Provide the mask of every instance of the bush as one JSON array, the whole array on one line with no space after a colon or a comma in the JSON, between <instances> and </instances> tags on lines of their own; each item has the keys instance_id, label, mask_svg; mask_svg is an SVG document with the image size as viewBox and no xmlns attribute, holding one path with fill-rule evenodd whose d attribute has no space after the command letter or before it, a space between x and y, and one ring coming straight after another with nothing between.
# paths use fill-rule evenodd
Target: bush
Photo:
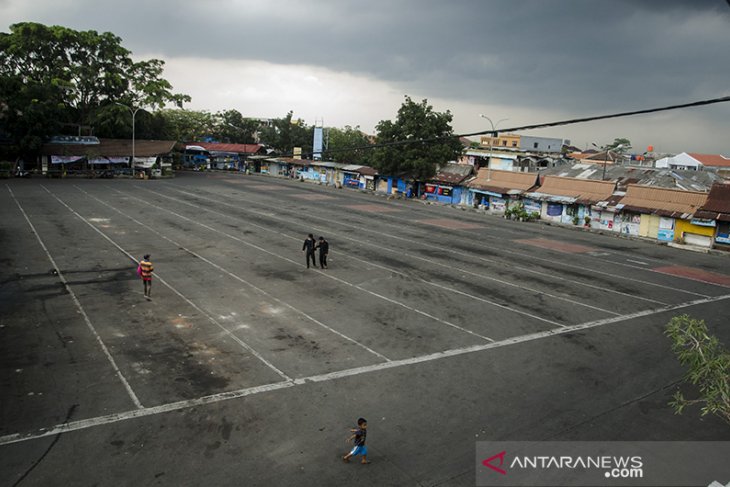
<instances>
[{"instance_id":1,"label":"bush","mask_svg":"<svg viewBox=\"0 0 730 487\"><path fill-rule=\"evenodd\" d=\"M585 216L584 218L585 226L589 226L591 221L591 217L589 216Z\"/></svg>"},{"instance_id":2,"label":"bush","mask_svg":"<svg viewBox=\"0 0 730 487\"><path fill-rule=\"evenodd\" d=\"M13 163L8 161L0 161L0 178L6 179L10 177L13 167Z\"/></svg>"},{"instance_id":3,"label":"bush","mask_svg":"<svg viewBox=\"0 0 730 487\"><path fill-rule=\"evenodd\" d=\"M579 222L579 220L578 216L574 216L572 220L573 224L577 226Z\"/></svg>"},{"instance_id":4,"label":"bush","mask_svg":"<svg viewBox=\"0 0 730 487\"><path fill-rule=\"evenodd\" d=\"M681 364L688 369L684 377L684 382L698 387L700 395L698 399L686 399L680 391L676 392L670 405L674 408L676 414L681 414L687 405L702 404L701 415L713 414L718 416L730 425L730 353L720 343L717 337L708 334L707 326L703 320L694 319L687 315L675 316L668 324L665 333L672 341L672 349Z\"/></svg>"}]
</instances>

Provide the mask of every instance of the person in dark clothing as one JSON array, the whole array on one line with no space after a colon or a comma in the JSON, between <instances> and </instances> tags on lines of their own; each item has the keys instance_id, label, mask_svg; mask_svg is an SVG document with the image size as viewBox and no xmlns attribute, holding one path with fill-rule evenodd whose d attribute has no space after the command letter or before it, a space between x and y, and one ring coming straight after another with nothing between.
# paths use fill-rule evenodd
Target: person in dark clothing
<instances>
[{"instance_id":1,"label":"person in dark clothing","mask_svg":"<svg viewBox=\"0 0 730 487\"><path fill-rule=\"evenodd\" d=\"M317 249L319 249L319 257L320 267L323 269L327 269L327 259L329 247L329 244L323 236L320 236L317 246Z\"/></svg>"},{"instance_id":2,"label":"person in dark clothing","mask_svg":"<svg viewBox=\"0 0 730 487\"><path fill-rule=\"evenodd\" d=\"M306 251L306 260L307 268L311 267L310 266L310 257L312 264L315 268L317 267L316 262L315 254L316 242L314 238L313 234L310 233L303 243L302 251Z\"/></svg>"}]
</instances>

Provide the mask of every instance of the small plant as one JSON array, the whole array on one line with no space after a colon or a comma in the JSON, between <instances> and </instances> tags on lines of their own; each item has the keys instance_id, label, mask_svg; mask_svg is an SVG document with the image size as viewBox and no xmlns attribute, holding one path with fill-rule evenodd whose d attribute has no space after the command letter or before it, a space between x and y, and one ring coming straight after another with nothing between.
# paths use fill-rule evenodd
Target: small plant
<instances>
[{"instance_id":1,"label":"small plant","mask_svg":"<svg viewBox=\"0 0 730 487\"><path fill-rule=\"evenodd\" d=\"M532 220L539 220L540 218L540 213L536 211L534 211L529 214L529 219Z\"/></svg>"},{"instance_id":2,"label":"small plant","mask_svg":"<svg viewBox=\"0 0 730 487\"><path fill-rule=\"evenodd\" d=\"M588 227L590 226L591 218L590 216L585 216L584 219L585 226Z\"/></svg>"},{"instance_id":3,"label":"small plant","mask_svg":"<svg viewBox=\"0 0 730 487\"><path fill-rule=\"evenodd\" d=\"M680 391L676 391L670 404L674 409L676 414L681 414L687 405L702 404L701 415L713 414L718 416L730 425L730 352L721 345L717 337L708 334L707 326L703 320L694 319L687 315L681 315L671 319L664 333L672 340L672 349L681 364L687 367L687 371L684 377L684 382L697 386L700 394L698 399L686 399Z\"/></svg>"},{"instance_id":4,"label":"small plant","mask_svg":"<svg viewBox=\"0 0 730 487\"><path fill-rule=\"evenodd\" d=\"M530 215L525 209L524 205L521 201L520 203L516 204L511 207L507 207L505 211L505 216L510 219L517 219L521 221L529 221Z\"/></svg>"},{"instance_id":5,"label":"small plant","mask_svg":"<svg viewBox=\"0 0 730 487\"><path fill-rule=\"evenodd\" d=\"M574 216L572 219L573 224L577 226L579 222L579 220L578 216Z\"/></svg>"},{"instance_id":6,"label":"small plant","mask_svg":"<svg viewBox=\"0 0 730 487\"><path fill-rule=\"evenodd\" d=\"M6 179L10 177L13 166L13 163L8 161L1 161L0 164L0 178Z\"/></svg>"}]
</instances>

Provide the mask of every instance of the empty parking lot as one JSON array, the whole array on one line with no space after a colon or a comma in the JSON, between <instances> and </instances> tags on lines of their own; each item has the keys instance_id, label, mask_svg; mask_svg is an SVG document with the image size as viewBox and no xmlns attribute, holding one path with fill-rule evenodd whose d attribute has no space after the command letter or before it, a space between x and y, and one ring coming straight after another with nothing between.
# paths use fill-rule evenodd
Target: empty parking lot
<instances>
[{"instance_id":1,"label":"empty parking lot","mask_svg":"<svg viewBox=\"0 0 730 487\"><path fill-rule=\"evenodd\" d=\"M184 173L172 180L26 180L3 183L2 200L2 420L0 451L3 484L156 485L419 485L473 485L476 440L729 440L730 428L711 417L700 419L695 409L676 417L667 405L682 373L662 332L668 319L684 312L703 319L725 343L730 342L730 261L727 256L696 254L640 241L531 223L512 222L480 213L259 176ZM368 418L371 466L341 463L349 427L359 415ZM329 270L307 269L301 246L309 232L327 237L331 246ZM148 252L155 267L152 301L144 300L134 261Z\"/></svg>"}]
</instances>

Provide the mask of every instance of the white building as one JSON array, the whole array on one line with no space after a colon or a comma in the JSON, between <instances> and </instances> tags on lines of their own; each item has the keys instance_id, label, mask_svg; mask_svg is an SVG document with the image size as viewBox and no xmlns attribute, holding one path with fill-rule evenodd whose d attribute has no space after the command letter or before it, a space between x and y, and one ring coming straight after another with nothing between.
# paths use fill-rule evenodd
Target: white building
<instances>
[{"instance_id":1,"label":"white building","mask_svg":"<svg viewBox=\"0 0 730 487\"><path fill-rule=\"evenodd\" d=\"M688 153L684 152L677 155L660 159L655 162L655 168L691 170L720 169L730 169L730 158L722 155L717 155L693 153Z\"/></svg>"}]
</instances>

